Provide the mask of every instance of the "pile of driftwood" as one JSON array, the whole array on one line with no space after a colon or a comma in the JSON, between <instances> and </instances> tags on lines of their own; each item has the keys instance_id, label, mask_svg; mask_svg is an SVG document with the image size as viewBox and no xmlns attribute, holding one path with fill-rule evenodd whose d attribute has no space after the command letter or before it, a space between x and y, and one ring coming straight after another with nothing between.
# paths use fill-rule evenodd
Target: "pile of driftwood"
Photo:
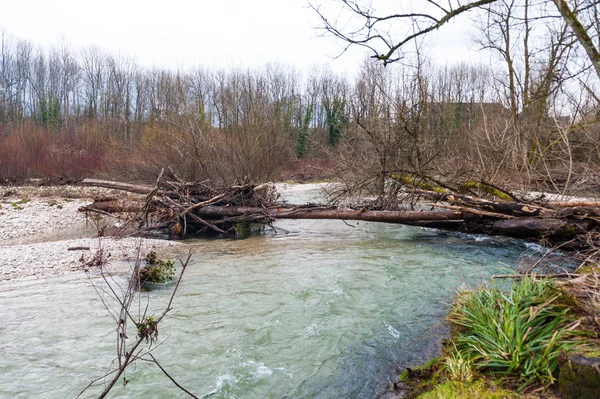
<instances>
[{"instance_id":1,"label":"pile of driftwood","mask_svg":"<svg viewBox=\"0 0 600 399\"><path fill-rule=\"evenodd\" d=\"M134 233L142 233L149 230L167 229L171 237L177 237L208 232L230 235L246 234L252 225L265 226L277 219L338 219L393 223L436 228L466 232L508 236L535 240L547 245L579 250L600 247L600 202L591 201L577 202L523 201L513 196L511 200L489 200L478 197L413 189L415 195L421 196L420 211L390 211L348 207L344 208L311 204L305 205L295 205L277 201L277 195L272 185L240 185L216 189L203 182L164 181L159 178L155 187L142 186L117 182L85 179L83 185L111 188L145 195L144 200L135 202L112 199L99 199L89 206L83 207L82 211L103 214L128 213L127 221Z\"/></svg>"},{"instance_id":2,"label":"pile of driftwood","mask_svg":"<svg viewBox=\"0 0 600 399\"><path fill-rule=\"evenodd\" d=\"M166 181L159 178L155 187L101 180L85 179L83 185L107 188L145 195L141 200L123 199L111 197L99 197L90 205L80 208L82 212L111 216L122 215L125 222L120 224L121 230L131 234L143 234L150 231L167 230L171 238L181 238L185 236L210 232L229 235L238 234L254 225L265 226L274 220L263 210L267 208L276 200L276 193L272 185L265 184L258 186L248 184L231 186L217 189L203 182ZM229 216L203 214L202 209L207 208L223 209L252 207L255 212Z\"/></svg>"}]
</instances>

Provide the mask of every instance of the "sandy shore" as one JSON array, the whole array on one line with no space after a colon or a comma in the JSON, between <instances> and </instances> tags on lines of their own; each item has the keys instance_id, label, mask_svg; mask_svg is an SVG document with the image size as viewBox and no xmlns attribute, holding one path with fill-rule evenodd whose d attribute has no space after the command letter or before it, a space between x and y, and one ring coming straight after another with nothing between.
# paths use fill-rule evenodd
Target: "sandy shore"
<instances>
[{"instance_id":1,"label":"sandy shore","mask_svg":"<svg viewBox=\"0 0 600 399\"><path fill-rule=\"evenodd\" d=\"M78 211L79 206L91 203L94 196L108 196L116 194L110 190L68 186L57 187L0 187L0 281L4 281L33 276L40 277L60 274L85 268L85 262L91 258L100 246L106 254L110 254L109 261L114 263L119 260L135 258L139 246L143 255L152 250L160 253L168 248L182 244L166 240L129 238L118 239L110 238L95 239L94 227L86 224L85 215ZM68 250L74 247L86 247L90 250Z\"/></svg>"}]
</instances>

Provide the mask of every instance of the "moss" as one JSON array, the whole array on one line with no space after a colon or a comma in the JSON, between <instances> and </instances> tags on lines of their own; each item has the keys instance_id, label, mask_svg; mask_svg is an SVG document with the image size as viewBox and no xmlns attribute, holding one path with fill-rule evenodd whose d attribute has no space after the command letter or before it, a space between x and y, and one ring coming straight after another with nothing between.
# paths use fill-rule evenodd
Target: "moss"
<instances>
[{"instance_id":1,"label":"moss","mask_svg":"<svg viewBox=\"0 0 600 399\"><path fill-rule=\"evenodd\" d=\"M596 263L589 262L580 267L577 271L577 273L582 274L600 274L600 266Z\"/></svg>"},{"instance_id":2,"label":"moss","mask_svg":"<svg viewBox=\"0 0 600 399\"><path fill-rule=\"evenodd\" d=\"M237 235L242 238L246 238L250 235L251 229L251 223L248 221L243 220L241 221L240 221L236 224L235 229Z\"/></svg>"},{"instance_id":3,"label":"moss","mask_svg":"<svg viewBox=\"0 0 600 399\"><path fill-rule=\"evenodd\" d=\"M448 194L449 191L436 184L425 179L421 177L412 175L402 175L391 173L390 176L392 179L402 184L427 191L431 191L443 194Z\"/></svg>"},{"instance_id":4,"label":"moss","mask_svg":"<svg viewBox=\"0 0 600 399\"><path fill-rule=\"evenodd\" d=\"M579 355L575 355L567 356L565 355L562 360L558 382L560 390L564 397L568 399L574 398L585 399L593 399L597 398L600 391L600 359L596 358L591 358Z\"/></svg>"},{"instance_id":5,"label":"moss","mask_svg":"<svg viewBox=\"0 0 600 399\"><path fill-rule=\"evenodd\" d=\"M407 381L409 379L410 371L409 369L405 369L400 375L399 380L403 382Z\"/></svg>"},{"instance_id":6,"label":"moss","mask_svg":"<svg viewBox=\"0 0 600 399\"><path fill-rule=\"evenodd\" d=\"M480 182L467 182L463 184L462 183L462 187L466 189L477 189L504 201L512 201L513 199L508 195L502 191Z\"/></svg>"},{"instance_id":7,"label":"moss","mask_svg":"<svg viewBox=\"0 0 600 399\"><path fill-rule=\"evenodd\" d=\"M442 364L440 358L433 358L423 365L414 369L408 368L401 374L397 386L401 390L408 393L408 398L415 398L421 393L429 391L440 382L442 370Z\"/></svg>"},{"instance_id":8,"label":"moss","mask_svg":"<svg viewBox=\"0 0 600 399\"><path fill-rule=\"evenodd\" d=\"M561 236L564 237L570 238L582 233L582 229L577 226L578 225L570 224L564 224L556 234Z\"/></svg>"},{"instance_id":9,"label":"moss","mask_svg":"<svg viewBox=\"0 0 600 399\"><path fill-rule=\"evenodd\" d=\"M435 357L430 360L418 369L424 370L428 370L435 367L439 364L441 359L439 357Z\"/></svg>"},{"instance_id":10,"label":"moss","mask_svg":"<svg viewBox=\"0 0 600 399\"><path fill-rule=\"evenodd\" d=\"M469 382L447 381L441 384L436 385L433 390L429 391L418 396L419 399L437 399L441 398L448 399L522 399L535 398L536 396L518 393L502 388L492 381L481 379Z\"/></svg>"}]
</instances>

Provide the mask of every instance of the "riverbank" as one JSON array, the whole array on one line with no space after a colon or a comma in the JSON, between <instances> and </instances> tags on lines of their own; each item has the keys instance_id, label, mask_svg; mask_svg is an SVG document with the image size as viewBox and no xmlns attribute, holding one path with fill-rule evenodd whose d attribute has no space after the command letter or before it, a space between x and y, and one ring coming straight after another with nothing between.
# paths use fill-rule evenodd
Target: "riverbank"
<instances>
[{"instance_id":1,"label":"riverbank","mask_svg":"<svg viewBox=\"0 0 600 399\"><path fill-rule=\"evenodd\" d=\"M0 187L0 281L28 278L37 278L61 274L86 268L86 263L100 247L106 254L110 254L109 263L115 265L120 261L134 258L139 248L143 255L150 251L166 252L169 248L181 245L179 242L156 239L124 238L120 239L109 237L97 238L97 225L86 219L85 214L78 212L78 208L93 201L93 198L101 196L116 196L123 197L123 193L112 190L74 186L49 186L45 187L27 186L9 187Z\"/></svg>"}]
</instances>

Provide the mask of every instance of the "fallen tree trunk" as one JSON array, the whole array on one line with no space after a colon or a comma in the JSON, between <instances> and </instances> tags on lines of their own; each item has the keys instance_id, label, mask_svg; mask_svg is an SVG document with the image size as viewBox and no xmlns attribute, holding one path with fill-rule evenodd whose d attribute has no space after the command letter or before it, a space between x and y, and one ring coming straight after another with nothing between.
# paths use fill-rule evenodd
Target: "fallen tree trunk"
<instances>
[{"instance_id":1,"label":"fallen tree trunk","mask_svg":"<svg viewBox=\"0 0 600 399\"><path fill-rule=\"evenodd\" d=\"M198 209L195 214L201 217L207 218L222 217L236 217L252 215L262 215L277 219L330 219L353 220L390 223L411 225L425 222L448 221L461 221L473 219L473 215L459 211L371 211L363 209L359 210L339 208L328 208L324 209L320 207L308 208L304 207L282 206L275 206L268 208L242 207L228 207L206 206Z\"/></svg>"},{"instance_id":2,"label":"fallen tree trunk","mask_svg":"<svg viewBox=\"0 0 600 399\"><path fill-rule=\"evenodd\" d=\"M272 223L276 219L335 219L390 223L455 230L471 233L502 235L527 239L543 240L545 244L554 245L570 242L568 247L579 249L594 247L600 243L600 209L592 202L578 202L579 207L557 203L538 204L510 201L494 201L458 194L443 194L419 190L418 195L446 203L420 204L443 209L436 211L430 210L410 211L339 208L312 204L294 205L275 201L276 193L271 185L265 184L257 186L249 185L234 186L217 189L208 186L206 182L195 183L158 181L154 187L107 181L86 179L84 185L110 188L147 195L142 204L129 201L100 201L79 209L86 212L95 212L102 215L122 212L131 214L129 226L133 226L132 232L146 230L166 228L173 237L182 237L187 235L212 231L221 234L235 235L248 230L251 224L263 225Z\"/></svg>"},{"instance_id":3,"label":"fallen tree trunk","mask_svg":"<svg viewBox=\"0 0 600 399\"><path fill-rule=\"evenodd\" d=\"M381 211L358 210L345 208L339 208L292 206L288 204L277 204L269 208L236 206L232 207L214 206L209 205L198 207L193 207L183 214L182 217L186 215L193 221L201 223L198 218L218 224L218 220L232 221L260 222L271 219L329 219L367 221L411 225L425 227L434 227L443 226L454 229L465 220L473 220L478 217L470 212L454 211ZM95 212L120 213L135 212L137 208L131 203L119 203L112 202L97 202L80 208L80 212ZM222 232L220 228L217 232Z\"/></svg>"},{"instance_id":4,"label":"fallen tree trunk","mask_svg":"<svg viewBox=\"0 0 600 399\"><path fill-rule=\"evenodd\" d=\"M588 224L584 223L576 223L565 220L550 218L544 219L525 219L499 220L492 223L491 230L493 234L510 236L520 238L538 238L545 237L571 239L580 234L584 234L588 229Z\"/></svg>"},{"instance_id":5,"label":"fallen tree trunk","mask_svg":"<svg viewBox=\"0 0 600 399\"><path fill-rule=\"evenodd\" d=\"M287 204L274 204L270 207L220 206L209 205L196 207L182 215L181 219L161 226L168 226L170 232L175 236L181 236L185 229L192 232L208 230L223 234L237 234L235 227L241 223L250 223L267 224L276 219L331 219L389 223L464 231L462 232L500 235L528 239L542 237L552 243L559 243L564 240L569 240L588 231L590 227L589 223L584 221L571 221L552 218L496 218L467 211L456 210L432 211L376 211L314 206L294 206ZM123 203L121 208L115 207L114 203L107 204L99 202L80 209L84 211L117 212L133 212L135 208L130 204ZM190 228L198 224L201 228ZM576 243L575 247L580 248L580 243Z\"/></svg>"},{"instance_id":6,"label":"fallen tree trunk","mask_svg":"<svg viewBox=\"0 0 600 399\"><path fill-rule=\"evenodd\" d=\"M154 187L126 183L111 181L91 179L85 179L80 183L85 186L98 187L130 192L140 194L150 194L154 189Z\"/></svg>"}]
</instances>

